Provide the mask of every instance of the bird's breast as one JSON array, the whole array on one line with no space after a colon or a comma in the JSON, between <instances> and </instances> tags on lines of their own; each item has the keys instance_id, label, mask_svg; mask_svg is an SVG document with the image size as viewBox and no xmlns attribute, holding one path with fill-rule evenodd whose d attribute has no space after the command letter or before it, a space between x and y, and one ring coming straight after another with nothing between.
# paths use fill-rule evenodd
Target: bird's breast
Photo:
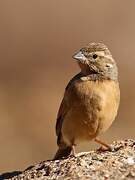
<instances>
[{"instance_id":1,"label":"bird's breast","mask_svg":"<svg viewBox=\"0 0 135 180\"><path fill-rule=\"evenodd\" d=\"M70 108L69 111L66 116L63 125L63 133L71 139L87 139L92 138L99 134L100 134L108 129L112 123L116 116L119 103L119 96L120 98L119 87L118 82L113 81L109 80L104 80L106 81L79 81L74 83L69 92L67 102L68 103Z\"/></svg>"}]
</instances>

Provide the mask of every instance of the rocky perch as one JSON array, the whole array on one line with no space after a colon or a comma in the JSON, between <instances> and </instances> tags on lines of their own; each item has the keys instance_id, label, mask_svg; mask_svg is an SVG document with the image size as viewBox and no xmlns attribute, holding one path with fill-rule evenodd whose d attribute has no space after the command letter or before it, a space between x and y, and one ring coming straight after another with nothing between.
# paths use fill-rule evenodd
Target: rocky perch
<instances>
[{"instance_id":1,"label":"rocky perch","mask_svg":"<svg viewBox=\"0 0 135 180\"><path fill-rule=\"evenodd\" d=\"M56 179L65 180L78 180L82 179L83 180L88 179L95 180L100 179L98 180L103 180L107 179L112 180L131 179L135 179L135 140L133 140L127 139L129 140L119 141L113 142L112 146L113 150L111 151L103 151L105 152L97 151L93 151L81 153L77 154L76 157L71 156L66 159L52 161L50 160L41 162L41 163L28 167L27 169L21 172L17 171L9 173L5 173L0 176L0 180L4 179L21 180L37 179L40 180L58 180Z\"/></svg>"}]
</instances>

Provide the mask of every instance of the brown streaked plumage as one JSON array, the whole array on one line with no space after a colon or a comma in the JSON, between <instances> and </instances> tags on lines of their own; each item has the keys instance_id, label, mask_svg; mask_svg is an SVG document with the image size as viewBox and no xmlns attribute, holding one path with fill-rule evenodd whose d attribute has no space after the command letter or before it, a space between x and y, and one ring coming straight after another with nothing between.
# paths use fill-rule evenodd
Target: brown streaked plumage
<instances>
[{"instance_id":1,"label":"brown streaked plumage","mask_svg":"<svg viewBox=\"0 0 135 180\"><path fill-rule=\"evenodd\" d=\"M119 104L120 96L119 86L118 81L118 73L116 63L112 57L111 53L105 45L101 43L90 43L72 57L77 60L79 65L81 69L81 72L71 79L66 88L64 96L58 113L56 125L57 143L59 147L54 159L59 159L68 156L74 148L73 147L82 141L89 141L95 139L96 142L108 147L108 145L97 139L98 136L106 131L110 127L116 116Z\"/></svg>"}]
</instances>

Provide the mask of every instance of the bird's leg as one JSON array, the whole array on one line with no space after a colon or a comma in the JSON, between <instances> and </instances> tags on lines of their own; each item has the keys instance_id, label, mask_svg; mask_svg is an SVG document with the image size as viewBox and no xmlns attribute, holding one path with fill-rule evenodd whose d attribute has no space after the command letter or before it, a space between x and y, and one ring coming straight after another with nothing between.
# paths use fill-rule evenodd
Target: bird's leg
<instances>
[{"instance_id":1,"label":"bird's leg","mask_svg":"<svg viewBox=\"0 0 135 180\"><path fill-rule=\"evenodd\" d=\"M112 150L112 147L104 142L97 138L95 138L95 142L101 145L102 146L98 149L101 151L110 150Z\"/></svg>"},{"instance_id":2,"label":"bird's leg","mask_svg":"<svg viewBox=\"0 0 135 180\"><path fill-rule=\"evenodd\" d=\"M75 156L76 154L75 149L75 145L72 145L72 150L71 155Z\"/></svg>"}]
</instances>

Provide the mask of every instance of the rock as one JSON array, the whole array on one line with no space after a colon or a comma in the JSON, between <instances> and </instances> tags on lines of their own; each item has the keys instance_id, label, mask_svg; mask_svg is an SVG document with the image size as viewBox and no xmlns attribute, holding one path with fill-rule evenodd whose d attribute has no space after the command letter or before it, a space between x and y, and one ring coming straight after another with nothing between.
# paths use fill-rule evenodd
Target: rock
<instances>
[{"instance_id":1,"label":"rock","mask_svg":"<svg viewBox=\"0 0 135 180\"><path fill-rule=\"evenodd\" d=\"M76 157L70 156L66 159L58 160L53 161L53 160L44 161L40 163L30 167L23 171L22 172L18 171L13 172L9 173L5 173L0 176L0 180L4 179L21 180L27 180L31 179L40 180L74 180L83 180L87 179L98 180L96 179L103 180L107 179L112 180L131 179L135 179L135 140L128 139L128 140L112 142L114 143L112 145L113 149L112 151L93 151L81 153L77 154Z\"/></svg>"}]
</instances>

